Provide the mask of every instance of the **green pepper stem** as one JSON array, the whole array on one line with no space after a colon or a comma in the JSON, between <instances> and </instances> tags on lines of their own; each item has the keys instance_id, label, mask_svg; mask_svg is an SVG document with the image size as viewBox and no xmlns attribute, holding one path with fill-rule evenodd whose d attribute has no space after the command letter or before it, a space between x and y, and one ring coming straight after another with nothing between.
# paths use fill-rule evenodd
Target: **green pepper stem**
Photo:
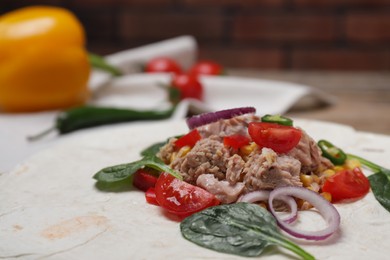
<instances>
[{"instance_id":1,"label":"green pepper stem","mask_svg":"<svg viewBox=\"0 0 390 260\"><path fill-rule=\"evenodd\" d=\"M107 63L104 58L98 55L91 53L89 53L88 57L91 65L92 66L96 68L101 69L110 73L114 76L121 76L122 74L122 72L117 68Z\"/></svg>"},{"instance_id":2,"label":"green pepper stem","mask_svg":"<svg viewBox=\"0 0 390 260\"><path fill-rule=\"evenodd\" d=\"M47 135L52 132L56 130L56 127L54 126L42 132L32 136L27 136L27 140L31 142L34 141L36 141Z\"/></svg>"}]
</instances>

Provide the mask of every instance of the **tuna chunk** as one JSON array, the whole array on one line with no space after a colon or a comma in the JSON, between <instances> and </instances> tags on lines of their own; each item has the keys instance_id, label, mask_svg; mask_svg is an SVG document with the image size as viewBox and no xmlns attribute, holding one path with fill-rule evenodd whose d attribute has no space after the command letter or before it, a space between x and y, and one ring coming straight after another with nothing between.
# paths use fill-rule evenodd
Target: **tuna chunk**
<instances>
[{"instance_id":1,"label":"tuna chunk","mask_svg":"<svg viewBox=\"0 0 390 260\"><path fill-rule=\"evenodd\" d=\"M226 175L226 179L229 183L233 185L240 181L242 181L242 172L244 168L245 164L245 162L242 158L242 157L237 154L235 154L228 159Z\"/></svg>"},{"instance_id":2,"label":"tuna chunk","mask_svg":"<svg viewBox=\"0 0 390 260\"><path fill-rule=\"evenodd\" d=\"M236 134L245 135L243 136L248 136L247 125L248 127L249 122L255 121L259 121L258 117L254 115L245 115L241 116L238 116L230 119L222 120L202 126L197 128L200 134L204 138L214 135L218 135L221 140L225 136Z\"/></svg>"},{"instance_id":3,"label":"tuna chunk","mask_svg":"<svg viewBox=\"0 0 390 260\"><path fill-rule=\"evenodd\" d=\"M201 187L206 190L215 195L223 204L227 204L235 202L238 198L242 192L245 186L242 182L238 182L232 186L229 182L225 180L221 181L216 178L211 174L204 174L199 176L196 182L197 186Z\"/></svg>"},{"instance_id":4,"label":"tuna chunk","mask_svg":"<svg viewBox=\"0 0 390 260\"><path fill-rule=\"evenodd\" d=\"M164 163L169 164L170 164L171 158L173 153L175 152L175 148L174 143L177 139L176 138L172 138L168 141L169 142L162 147L161 147L158 153L157 152L157 157L159 157Z\"/></svg>"},{"instance_id":5,"label":"tuna chunk","mask_svg":"<svg viewBox=\"0 0 390 260\"><path fill-rule=\"evenodd\" d=\"M252 191L266 189L272 189L283 186L302 186L299 176L301 167L301 163L297 160L289 156L283 155L279 156L271 149L263 148L261 153L256 153L251 156L245 164L243 171L245 184L247 192Z\"/></svg>"},{"instance_id":6,"label":"tuna chunk","mask_svg":"<svg viewBox=\"0 0 390 260\"><path fill-rule=\"evenodd\" d=\"M227 162L230 155L229 150L219 141L215 139L219 138L215 136L211 136L210 138L202 139L196 143L196 144L186 156L182 157L178 157L172 162L171 167L176 170L180 172L183 177L184 181L195 184L198 177L203 174L213 174L216 178L220 179L224 179L227 167Z\"/></svg>"},{"instance_id":7,"label":"tuna chunk","mask_svg":"<svg viewBox=\"0 0 390 260\"><path fill-rule=\"evenodd\" d=\"M307 174L312 172L316 172L320 168L321 164L325 168L330 168L333 166L331 162L325 158L322 157L320 148L318 147L316 143L307 133L302 130L302 136L300 141L297 146L287 153L287 155L292 157L300 161L301 165L301 169L302 173Z\"/></svg>"}]
</instances>

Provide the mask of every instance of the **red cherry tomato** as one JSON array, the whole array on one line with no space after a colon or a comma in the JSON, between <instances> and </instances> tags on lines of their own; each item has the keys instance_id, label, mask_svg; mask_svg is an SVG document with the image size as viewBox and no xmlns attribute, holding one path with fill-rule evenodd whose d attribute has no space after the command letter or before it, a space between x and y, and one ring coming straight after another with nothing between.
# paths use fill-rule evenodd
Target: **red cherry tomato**
<instances>
[{"instance_id":1,"label":"red cherry tomato","mask_svg":"<svg viewBox=\"0 0 390 260\"><path fill-rule=\"evenodd\" d=\"M366 176L361 172L360 168L356 168L352 170L342 170L338 172L334 175L328 178L325 182L322 188L322 192L329 192L332 196L332 202L337 202L343 200L352 199L356 199L362 197L368 193L370 188L370 183Z\"/></svg>"},{"instance_id":2,"label":"red cherry tomato","mask_svg":"<svg viewBox=\"0 0 390 260\"><path fill-rule=\"evenodd\" d=\"M156 199L155 188L153 187L151 187L145 192L145 196L147 203L154 205L160 206L159 205Z\"/></svg>"},{"instance_id":3,"label":"red cherry tomato","mask_svg":"<svg viewBox=\"0 0 390 260\"><path fill-rule=\"evenodd\" d=\"M161 72L165 72L179 74L183 71L176 61L170 58L166 57L159 57L151 60L146 64L145 68L145 72L150 73Z\"/></svg>"},{"instance_id":4,"label":"red cherry tomato","mask_svg":"<svg viewBox=\"0 0 390 260\"><path fill-rule=\"evenodd\" d=\"M148 190L150 187L154 187L156 183L158 178L152 173L149 171L145 169L139 169L134 173L133 180L133 185L137 188L144 191Z\"/></svg>"},{"instance_id":5,"label":"red cherry tomato","mask_svg":"<svg viewBox=\"0 0 390 260\"><path fill-rule=\"evenodd\" d=\"M204 99L203 98L203 87L199 81L198 78L190 75L184 74L180 74L178 75L174 75L172 79L171 84L172 88L177 89L179 92L179 99L182 100L186 98L192 98L200 100Z\"/></svg>"},{"instance_id":6,"label":"red cherry tomato","mask_svg":"<svg viewBox=\"0 0 390 260\"><path fill-rule=\"evenodd\" d=\"M196 76L201 75L221 75L223 72L223 67L219 64L215 62L211 61L201 61L197 63L189 70L189 74Z\"/></svg>"},{"instance_id":7,"label":"red cherry tomato","mask_svg":"<svg viewBox=\"0 0 390 260\"><path fill-rule=\"evenodd\" d=\"M253 141L261 147L266 147L271 149L278 153L286 153L296 146L299 142L301 138L302 134L301 130L290 126L286 126L274 123L256 122L251 122L248 126L248 130L251 137Z\"/></svg>"},{"instance_id":8,"label":"red cherry tomato","mask_svg":"<svg viewBox=\"0 0 390 260\"><path fill-rule=\"evenodd\" d=\"M201 137L197 129L194 129L185 135L181 137L175 141L174 145L179 148L186 146L188 146L193 147L201 138Z\"/></svg>"},{"instance_id":9,"label":"red cherry tomato","mask_svg":"<svg viewBox=\"0 0 390 260\"><path fill-rule=\"evenodd\" d=\"M174 214L180 216L187 216L200 211L208 207L218 205L219 202L214 195L203 189L180 180L167 173L162 173L158 179L155 187L156 199L158 203L161 207Z\"/></svg>"},{"instance_id":10,"label":"red cherry tomato","mask_svg":"<svg viewBox=\"0 0 390 260\"><path fill-rule=\"evenodd\" d=\"M238 134L234 134L236 135L225 136L223 140L225 146L229 146L234 148L237 149L249 144L250 140L247 136L240 135Z\"/></svg>"}]
</instances>

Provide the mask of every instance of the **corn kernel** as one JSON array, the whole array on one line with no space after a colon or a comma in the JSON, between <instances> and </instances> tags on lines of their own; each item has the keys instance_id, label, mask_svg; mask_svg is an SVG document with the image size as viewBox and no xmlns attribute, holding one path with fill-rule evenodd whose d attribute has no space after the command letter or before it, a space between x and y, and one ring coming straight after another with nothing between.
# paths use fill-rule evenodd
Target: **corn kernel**
<instances>
[{"instance_id":1,"label":"corn kernel","mask_svg":"<svg viewBox=\"0 0 390 260\"><path fill-rule=\"evenodd\" d=\"M189 146L186 146L182 147L179 151L177 155L181 158L185 156L187 153L191 151L191 147Z\"/></svg>"},{"instance_id":2,"label":"corn kernel","mask_svg":"<svg viewBox=\"0 0 390 260\"><path fill-rule=\"evenodd\" d=\"M344 166L348 169L353 169L357 167L361 168L359 167L361 167L361 163L356 159L347 159L345 162Z\"/></svg>"},{"instance_id":3,"label":"corn kernel","mask_svg":"<svg viewBox=\"0 0 390 260\"><path fill-rule=\"evenodd\" d=\"M312 208L313 207L309 202L305 201L303 201L300 207L299 206L300 210L308 210Z\"/></svg>"},{"instance_id":4,"label":"corn kernel","mask_svg":"<svg viewBox=\"0 0 390 260\"><path fill-rule=\"evenodd\" d=\"M257 147L257 144L253 142L251 142L251 143L240 148L240 151L241 155L246 156L247 156L253 152Z\"/></svg>"},{"instance_id":5,"label":"corn kernel","mask_svg":"<svg viewBox=\"0 0 390 260\"><path fill-rule=\"evenodd\" d=\"M332 195L330 193L326 192L323 192L319 194L328 201L331 202L332 200Z\"/></svg>"},{"instance_id":6,"label":"corn kernel","mask_svg":"<svg viewBox=\"0 0 390 260\"><path fill-rule=\"evenodd\" d=\"M344 167L342 166L336 166L332 169L336 172L343 170L344 170Z\"/></svg>"},{"instance_id":7,"label":"corn kernel","mask_svg":"<svg viewBox=\"0 0 390 260\"><path fill-rule=\"evenodd\" d=\"M263 202L258 203L256 204L265 209L267 209L267 204Z\"/></svg>"},{"instance_id":8,"label":"corn kernel","mask_svg":"<svg viewBox=\"0 0 390 260\"><path fill-rule=\"evenodd\" d=\"M310 189L316 192L318 192L320 189L320 187L318 183L317 182L313 182L310 186L310 187L307 188Z\"/></svg>"},{"instance_id":9,"label":"corn kernel","mask_svg":"<svg viewBox=\"0 0 390 260\"><path fill-rule=\"evenodd\" d=\"M169 159L170 163L170 164L175 160L177 153L178 152L173 152L170 157Z\"/></svg>"},{"instance_id":10,"label":"corn kernel","mask_svg":"<svg viewBox=\"0 0 390 260\"><path fill-rule=\"evenodd\" d=\"M319 165L317 170L315 171L318 173L320 173L326 170L327 168L322 164L320 165Z\"/></svg>"},{"instance_id":11,"label":"corn kernel","mask_svg":"<svg viewBox=\"0 0 390 260\"><path fill-rule=\"evenodd\" d=\"M315 188L317 187L311 186L309 186L305 188L308 188L306 189L316 192L317 192L319 191Z\"/></svg>"},{"instance_id":12,"label":"corn kernel","mask_svg":"<svg viewBox=\"0 0 390 260\"><path fill-rule=\"evenodd\" d=\"M326 178L328 178L332 176L336 173L335 171L331 169L328 169L326 170L321 174L325 175Z\"/></svg>"},{"instance_id":13,"label":"corn kernel","mask_svg":"<svg viewBox=\"0 0 390 260\"><path fill-rule=\"evenodd\" d=\"M296 200L297 206L300 210L301 209L304 203L305 201L306 203L306 201L302 199L298 199L298 197Z\"/></svg>"},{"instance_id":14,"label":"corn kernel","mask_svg":"<svg viewBox=\"0 0 390 260\"><path fill-rule=\"evenodd\" d=\"M308 187L312 184L313 180L312 176L311 175L301 174L300 175L300 180L302 183L304 187Z\"/></svg>"},{"instance_id":15,"label":"corn kernel","mask_svg":"<svg viewBox=\"0 0 390 260\"><path fill-rule=\"evenodd\" d=\"M314 182L318 184L319 182L320 184L320 180L319 176L315 175L312 175L313 181Z\"/></svg>"}]
</instances>

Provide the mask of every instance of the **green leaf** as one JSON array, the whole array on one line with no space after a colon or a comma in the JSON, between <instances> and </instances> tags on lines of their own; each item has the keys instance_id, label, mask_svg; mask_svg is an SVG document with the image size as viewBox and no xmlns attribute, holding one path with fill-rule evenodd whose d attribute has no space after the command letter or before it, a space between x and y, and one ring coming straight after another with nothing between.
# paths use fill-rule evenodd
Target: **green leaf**
<instances>
[{"instance_id":1,"label":"green leaf","mask_svg":"<svg viewBox=\"0 0 390 260\"><path fill-rule=\"evenodd\" d=\"M390 212L390 170L384 169L382 169L382 170L376 173L369 176L368 178L370 182L370 185L375 197L380 204L388 211Z\"/></svg>"},{"instance_id":2,"label":"green leaf","mask_svg":"<svg viewBox=\"0 0 390 260\"><path fill-rule=\"evenodd\" d=\"M160 148L166 144L167 142L166 140L165 142L161 142L153 144L150 146L141 151L141 155L144 156L154 156L159 152Z\"/></svg>"},{"instance_id":3,"label":"green leaf","mask_svg":"<svg viewBox=\"0 0 390 260\"><path fill-rule=\"evenodd\" d=\"M117 68L107 63L104 58L96 54L91 53L90 52L88 56L91 66L108 72L112 74L114 76L121 76L122 74L122 72Z\"/></svg>"},{"instance_id":4,"label":"green leaf","mask_svg":"<svg viewBox=\"0 0 390 260\"><path fill-rule=\"evenodd\" d=\"M177 172L172 169L168 166L156 156L146 156L139 160L131 163L118 165L105 168L96 173L93 177L95 179L99 182L106 183L116 183L124 180L130 177L139 169L143 167L147 167L155 169L162 172L167 172L179 179L182 179L181 175Z\"/></svg>"},{"instance_id":5,"label":"green leaf","mask_svg":"<svg viewBox=\"0 0 390 260\"><path fill-rule=\"evenodd\" d=\"M255 204L243 203L234 203L236 204L223 205L209 208L205 210L187 217L180 225L182 235L188 240L200 246L220 252L237 255L251 257L260 255L267 246L274 245L278 245L294 252L304 259L314 259L314 257L281 235L274 218L267 210Z\"/></svg>"}]
</instances>

